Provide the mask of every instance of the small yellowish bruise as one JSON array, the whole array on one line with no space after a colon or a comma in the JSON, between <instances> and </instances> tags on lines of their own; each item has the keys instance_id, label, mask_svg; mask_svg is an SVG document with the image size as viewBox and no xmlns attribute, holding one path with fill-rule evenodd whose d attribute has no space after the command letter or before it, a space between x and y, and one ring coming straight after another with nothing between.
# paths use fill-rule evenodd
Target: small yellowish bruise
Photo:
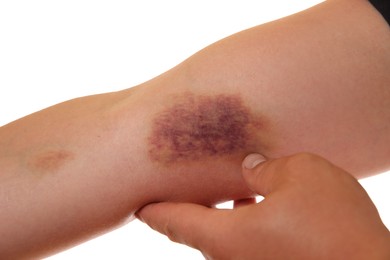
<instances>
[{"instance_id":1,"label":"small yellowish bruise","mask_svg":"<svg viewBox=\"0 0 390 260\"><path fill-rule=\"evenodd\" d=\"M34 171L38 171L43 173L47 173L56 172L67 162L73 159L74 155L70 152L65 150L47 150L49 151L44 151L37 154L30 158L28 162L28 166Z\"/></svg>"}]
</instances>

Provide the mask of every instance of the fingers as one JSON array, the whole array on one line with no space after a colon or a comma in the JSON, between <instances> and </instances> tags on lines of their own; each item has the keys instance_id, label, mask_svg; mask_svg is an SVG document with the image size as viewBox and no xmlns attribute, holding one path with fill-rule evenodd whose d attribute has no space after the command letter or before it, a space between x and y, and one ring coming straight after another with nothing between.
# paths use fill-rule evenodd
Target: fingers
<instances>
[{"instance_id":1,"label":"fingers","mask_svg":"<svg viewBox=\"0 0 390 260\"><path fill-rule=\"evenodd\" d=\"M323 174L328 174L341 171L341 170L322 158L312 154L302 153L296 155L265 161L264 157L259 154L249 154L244 160L242 165L244 178L247 183L248 187L260 195L265 196L280 189L289 187L295 183L310 183L310 179L317 178Z\"/></svg>"},{"instance_id":2,"label":"fingers","mask_svg":"<svg viewBox=\"0 0 390 260\"><path fill-rule=\"evenodd\" d=\"M215 253L216 249L220 249L222 244L230 245L235 235L237 224L237 212L245 212L239 209L231 211L212 209L199 205L187 203L174 203L164 202L148 205L146 206L137 213L138 217L152 228L161 233L167 236L172 240L179 243L185 244L203 252L211 252ZM300 154L279 159L265 161L264 157L256 154L252 154L247 156L243 162L243 176L249 188L261 195L266 196L272 193L285 189L299 186L299 188L304 190L311 186L310 180L317 180L320 175L326 176L334 172L343 172L325 160L320 157L309 154ZM245 200L235 202L234 207L251 204L255 202L253 199L243 199ZM320 178L318 185L311 185L314 187L322 187L324 184ZM246 215L249 212L245 210Z\"/></svg>"},{"instance_id":3,"label":"fingers","mask_svg":"<svg viewBox=\"0 0 390 260\"><path fill-rule=\"evenodd\" d=\"M167 236L173 241L187 245L205 252L205 248L213 244L221 238L220 232L224 226L222 224L226 218L223 217L225 211L208 208L200 205L185 203L176 203L163 202L148 205L141 209L137 214L138 217L152 228L157 231Z\"/></svg>"}]
</instances>

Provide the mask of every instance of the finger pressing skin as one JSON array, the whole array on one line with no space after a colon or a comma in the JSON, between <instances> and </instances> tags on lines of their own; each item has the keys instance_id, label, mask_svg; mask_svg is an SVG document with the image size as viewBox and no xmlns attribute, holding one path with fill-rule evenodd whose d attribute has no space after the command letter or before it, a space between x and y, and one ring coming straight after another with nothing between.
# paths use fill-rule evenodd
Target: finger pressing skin
<instances>
[{"instance_id":1,"label":"finger pressing skin","mask_svg":"<svg viewBox=\"0 0 390 260\"><path fill-rule=\"evenodd\" d=\"M212 245L221 240L221 233L226 229L226 225L221 225L226 219L225 211L223 210L212 209L199 205L187 203L177 203L164 202L160 203L150 204L140 210L137 214L138 218L155 230L169 237L172 241L184 244L197 249L203 252Z\"/></svg>"},{"instance_id":2,"label":"finger pressing skin","mask_svg":"<svg viewBox=\"0 0 390 260\"><path fill-rule=\"evenodd\" d=\"M317 178L321 174L327 174L333 171L329 170L336 167L319 156L307 153L302 153L291 156L272 160L265 161L263 156L256 154L249 154L244 160L242 166L243 170L242 171L244 179L247 183L248 187L260 195L265 196L282 188L283 187L290 187L287 184L310 182L310 179ZM336 172L340 172L339 168Z\"/></svg>"}]
</instances>

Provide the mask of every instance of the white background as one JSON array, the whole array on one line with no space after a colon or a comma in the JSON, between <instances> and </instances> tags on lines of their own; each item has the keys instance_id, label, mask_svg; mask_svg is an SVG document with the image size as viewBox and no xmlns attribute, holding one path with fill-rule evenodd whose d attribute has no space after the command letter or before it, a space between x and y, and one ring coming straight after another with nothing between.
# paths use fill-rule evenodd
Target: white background
<instances>
[{"instance_id":1,"label":"white background","mask_svg":"<svg viewBox=\"0 0 390 260\"><path fill-rule=\"evenodd\" d=\"M53 104L75 97L127 88L143 82L167 70L192 54L215 41L239 31L299 11L322 1L319 0L270 0L266 1L252 0L201 0L191 1L169 0L117 1L93 1L79 0L57 1L12 1L0 0L0 125ZM202 259L201 254L191 249L172 243L164 237L150 230L136 220L122 228L50 258L51 260L74 259ZM390 227L390 208L385 204L389 194L390 173L387 173L361 181L376 204L387 226Z\"/></svg>"}]
</instances>

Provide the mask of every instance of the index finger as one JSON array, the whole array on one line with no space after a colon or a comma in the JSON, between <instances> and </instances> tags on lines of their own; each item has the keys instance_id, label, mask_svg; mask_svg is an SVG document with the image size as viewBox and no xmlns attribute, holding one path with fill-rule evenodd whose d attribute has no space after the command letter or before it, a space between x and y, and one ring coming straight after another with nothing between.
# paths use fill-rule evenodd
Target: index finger
<instances>
[{"instance_id":1,"label":"index finger","mask_svg":"<svg viewBox=\"0 0 390 260\"><path fill-rule=\"evenodd\" d=\"M225 214L225 210L218 210L195 204L185 203L162 202L150 204L141 209L136 215L153 229L167 236L170 240L190 246L203 252L208 247L221 239L221 233L225 227L224 225L220 225L227 217L220 216Z\"/></svg>"}]
</instances>

